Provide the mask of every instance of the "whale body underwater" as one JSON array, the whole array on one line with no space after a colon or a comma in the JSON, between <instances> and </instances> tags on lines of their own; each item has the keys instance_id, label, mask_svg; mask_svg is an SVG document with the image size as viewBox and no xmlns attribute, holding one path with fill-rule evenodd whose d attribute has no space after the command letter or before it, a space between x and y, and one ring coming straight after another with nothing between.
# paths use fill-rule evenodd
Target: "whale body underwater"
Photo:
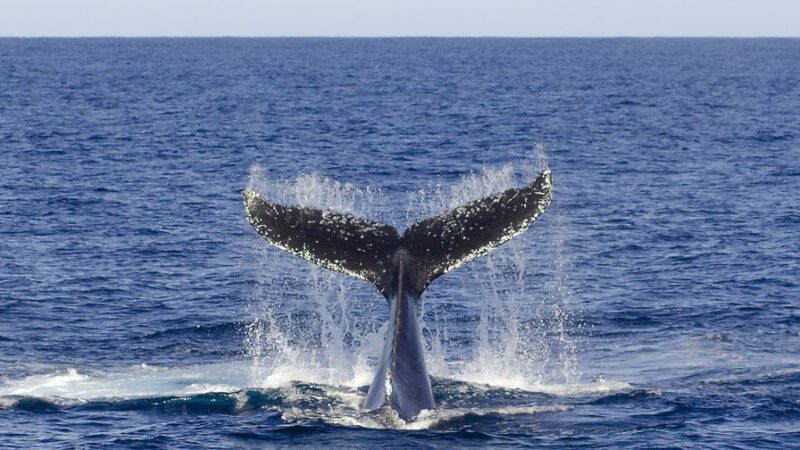
<instances>
[{"instance_id":1,"label":"whale body underwater","mask_svg":"<svg viewBox=\"0 0 800 450\"><path fill-rule=\"evenodd\" d=\"M261 236L278 248L328 269L343 273L372 283L387 300L390 308L390 319L382 355L363 407L365 411L375 410L389 404L405 422L411 420L423 410L436 408L426 367L417 311L420 296L436 278L485 254L528 229L550 204L552 197L552 180L550 170L544 170L536 179L526 186L506 190L474 201L450 211L421 221L408 227L402 236L392 226L333 211L271 203L252 190L243 193L247 220Z\"/></svg>"}]
</instances>

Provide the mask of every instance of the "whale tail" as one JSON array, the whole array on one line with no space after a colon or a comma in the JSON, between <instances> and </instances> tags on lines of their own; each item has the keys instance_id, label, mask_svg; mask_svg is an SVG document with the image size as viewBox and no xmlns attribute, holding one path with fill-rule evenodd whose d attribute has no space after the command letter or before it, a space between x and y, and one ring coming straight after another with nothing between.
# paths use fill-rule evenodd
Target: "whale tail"
<instances>
[{"instance_id":1,"label":"whale tail","mask_svg":"<svg viewBox=\"0 0 800 450\"><path fill-rule=\"evenodd\" d=\"M548 206L552 197L551 171L546 170L527 186L512 189L476 200L446 213L429 218L410 226L401 237L393 226L337 212L308 207L288 206L269 202L254 191L243 192L247 219L259 234L276 247L326 268L368 281L376 286L383 295L388 295L391 281L394 254L400 249L405 249L414 261L413 269L416 289L421 293L438 277L485 254L526 230Z\"/></svg>"},{"instance_id":2,"label":"whale tail","mask_svg":"<svg viewBox=\"0 0 800 450\"><path fill-rule=\"evenodd\" d=\"M247 219L256 231L276 247L326 268L369 281L388 299L391 311L389 330L380 364L368 394L364 409L371 410L383 406L388 398L403 420L413 419L421 410L435 407L424 359L424 350L417 321L417 305L419 297L436 278L485 254L526 230L549 205L552 197L551 171L546 170L527 186L507 190L469 203L446 213L429 218L410 226L402 236L391 226L334 211L283 205L269 202L251 190L243 193Z\"/></svg>"}]
</instances>

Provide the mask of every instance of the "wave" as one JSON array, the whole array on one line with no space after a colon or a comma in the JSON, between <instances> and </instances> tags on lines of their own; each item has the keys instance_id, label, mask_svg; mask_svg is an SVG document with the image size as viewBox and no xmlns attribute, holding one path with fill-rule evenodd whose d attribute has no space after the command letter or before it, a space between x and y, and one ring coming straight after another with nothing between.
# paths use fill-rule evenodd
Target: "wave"
<instances>
[{"instance_id":1,"label":"wave","mask_svg":"<svg viewBox=\"0 0 800 450\"><path fill-rule=\"evenodd\" d=\"M291 379L293 374L300 378L325 378L284 367L256 367L251 359L183 367L155 367L144 364L105 371L86 371L73 368L0 381L0 409L46 414L57 410L101 411L136 411L175 414L206 415L211 414L234 415L258 413L282 428L307 427L319 431L320 427L350 427L370 429L434 430L454 431L479 428L485 425L510 420L531 421L524 416L552 415L574 410L586 411L638 408L656 411L661 418L678 417L689 413L721 415L734 406L750 404L749 415L756 418L793 418L797 417L796 396L787 394L800 378L800 369L791 366L766 370L746 371L729 377L712 371L692 380L683 379L677 391L668 384L657 387L635 386L622 381L605 379L563 384L526 384L512 378L491 380L491 384L457 377L433 377L433 387L438 409L422 412L414 421L404 422L390 407L367 413L360 410L367 391L367 384L338 385Z\"/></svg>"},{"instance_id":2,"label":"wave","mask_svg":"<svg viewBox=\"0 0 800 450\"><path fill-rule=\"evenodd\" d=\"M361 411L360 407L366 397L367 385L330 385L282 378L289 373L278 368L254 370L251 360L185 367L161 368L142 364L114 372L85 373L72 368L62 371L4 380L0 385L0 408L42 412L65 408L78 408L84 410L138 410L198 414L237 414L254 410L275 412L285 424L314 422L340 426L354 426L368 428L428 429L461 420L473 421L488 417L536 414L565 411L571 408L572 397L583 395L603 395L611 390L628 388L626 383L603 380L571 385L538 385L529 390L478 383L456 379L434 378L433 388L439 407L433 411L425 411L413 422L403 422L390 407L368 413Z\"/></svg>"}]
</instances>

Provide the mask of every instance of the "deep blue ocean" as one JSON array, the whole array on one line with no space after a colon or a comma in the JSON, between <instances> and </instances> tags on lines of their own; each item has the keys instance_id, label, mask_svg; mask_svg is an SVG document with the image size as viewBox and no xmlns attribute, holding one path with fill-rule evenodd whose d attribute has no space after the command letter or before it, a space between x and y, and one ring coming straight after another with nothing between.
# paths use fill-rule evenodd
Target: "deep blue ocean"
<instances>
[{"instance_id":1,"label":"deep blue ocean","mask_svg":"<svg viewBox=\"0 0 800 450\"><path fill-rule=\"evenodd\" d=\"M800 39L0 39L0 448L267 448L289 446L359 448L708 448L713 449L800 448ZM437 408L406 424L390 411L360 412L389 313L385 301L371 285L317 268L268 246L246 223L241 192L250 186L274 201L335 209L389 223L401 230L415 221L529 180L546 166L553 170L554 202L530 230L490 255L438 279L424 295L424 333Z\"/></svg>"}]
</instances>

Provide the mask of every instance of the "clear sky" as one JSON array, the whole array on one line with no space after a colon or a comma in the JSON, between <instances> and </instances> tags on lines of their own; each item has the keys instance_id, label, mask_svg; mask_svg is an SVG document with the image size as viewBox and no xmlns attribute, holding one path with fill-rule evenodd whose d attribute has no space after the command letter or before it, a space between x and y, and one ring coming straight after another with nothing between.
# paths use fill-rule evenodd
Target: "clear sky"
<instances>
[{"instance_id":1,"label":"clear sky","mask_svg":"<svg viewBox=\"0 0 800 450\"><path fill-rule=\"evenodd\" d=\"M574 36L578 37L593 36L800 36L800 0L430 0L48 0L0 0L0 36L514 36Z\"/></svg>"}]
</instances>

